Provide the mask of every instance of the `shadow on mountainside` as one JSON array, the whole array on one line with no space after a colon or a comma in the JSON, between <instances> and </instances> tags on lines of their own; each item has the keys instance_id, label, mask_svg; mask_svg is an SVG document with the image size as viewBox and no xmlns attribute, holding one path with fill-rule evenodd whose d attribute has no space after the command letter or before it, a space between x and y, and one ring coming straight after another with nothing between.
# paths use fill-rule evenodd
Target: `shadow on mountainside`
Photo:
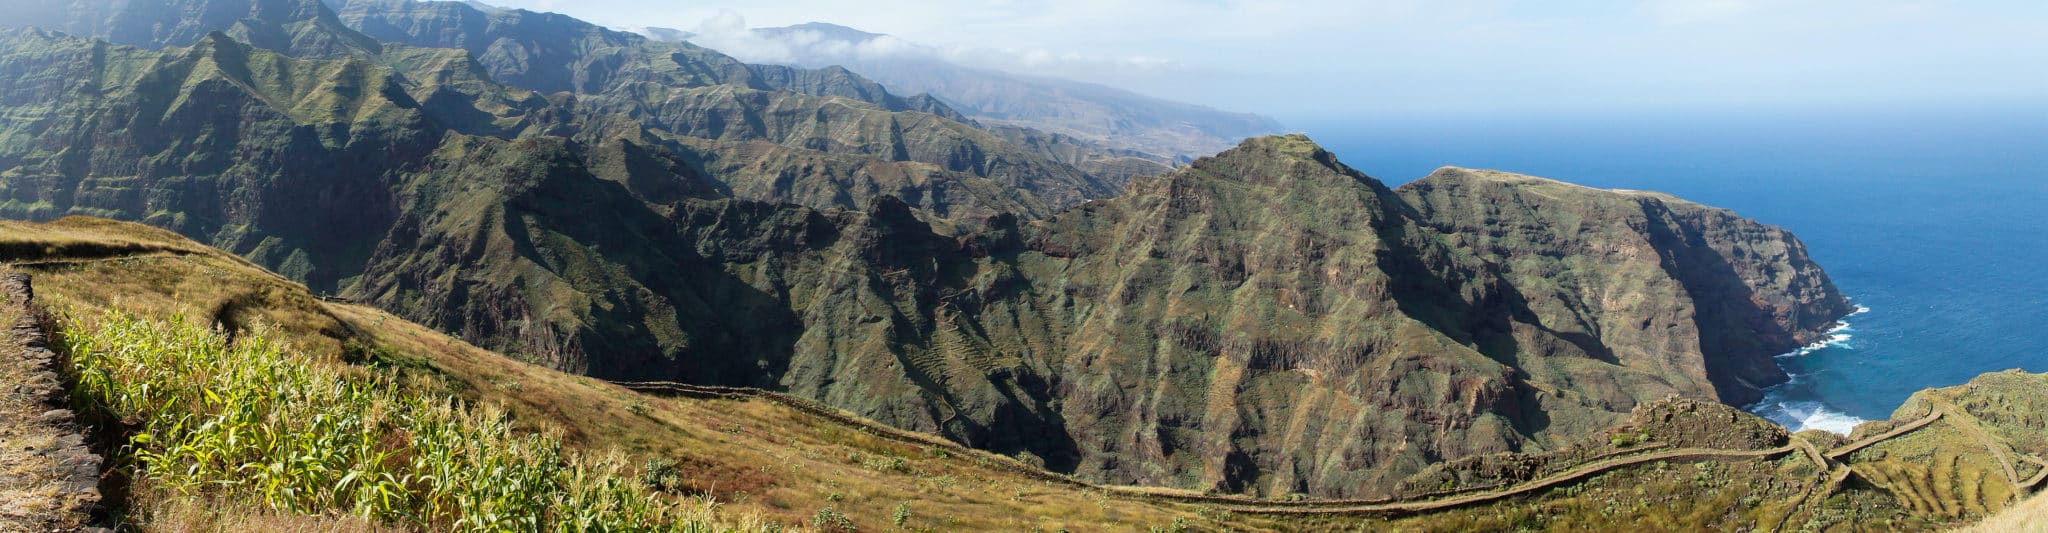
<instances>
[{"instance_id":1,"label":"shadow on mountainside","mask_svg":"<svg viewBox=\"0 0 2048 533\"><path fill-rule=\"evenodd\" d=\"M1751 300L1756 296L1732 265L1719 253L1710 247L1694 225L1680 224L1676 231L1667 223L1678 216L1660 202L1647 200L1641 204L1649 222L1646 226L1652 245L1666 255L1660 266L1680 283L1695 305L1694 323L1700 334L1700 347L1708 377L1720 400L1731 405L1746 405L1762 400L1762 388L1785 382L1789 378L1771 357L1797 347L1795 334L1771 319L1769 313ZM1721 334L1717 332L1744 332L1739 335Z\"/></svg>"}]
</instances>

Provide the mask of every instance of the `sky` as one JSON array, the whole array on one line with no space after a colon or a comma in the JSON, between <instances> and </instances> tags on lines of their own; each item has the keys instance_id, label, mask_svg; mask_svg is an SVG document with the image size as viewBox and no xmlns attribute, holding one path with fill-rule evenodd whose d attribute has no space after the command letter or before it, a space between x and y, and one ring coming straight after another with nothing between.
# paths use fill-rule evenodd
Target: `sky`
<instances>
[{"instance_id":1,"label":"sky","mask_svg":"<svg viewBox=\"0 0 2048 533\"><path fill-rule=\"evenodd\" d=\"M714 34L739 27L768 27L820 21L881 33L973 66L1090 81L1225 109L1289 117L1406 113L1541 113L1755 110L2048 107L2048 0L1547 0L948 0L693 0L685 2L626 0L496 0L496 5L559 12L616 28L662 26Z\"/></svg>"}]
</instances>

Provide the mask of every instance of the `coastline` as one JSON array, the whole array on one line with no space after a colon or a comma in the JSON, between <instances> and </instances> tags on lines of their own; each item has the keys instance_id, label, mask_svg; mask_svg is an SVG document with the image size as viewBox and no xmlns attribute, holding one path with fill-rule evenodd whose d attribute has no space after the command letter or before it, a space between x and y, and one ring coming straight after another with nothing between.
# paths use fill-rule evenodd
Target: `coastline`
<instances>
[{"instance_id":1,"label":"coastline","mask_svg":"<svg viewBox=\"0 0 2048 533\"><path fill-rule=\"evenodd\" d=\"M1781 361L1803 357L1825 349L1853 350L1852 340L1856 331L1851 319L1870 312L1871 308L1849 302L1849 312L1836 319L1830 328L1819 332L1807 344L1773 357L1773 362L1788 376L1785 382L1765 388L1763 399L1739 407L1744 410L1778 424L1795 433L1810 429L1815 429L1843 435L1849 434L1856 426L1868 421L1827 404L1824 399L1806 399L1789 397L1789 393L1815 372L1794 372L1785 368Z\"/></svg>"}]
</instances>

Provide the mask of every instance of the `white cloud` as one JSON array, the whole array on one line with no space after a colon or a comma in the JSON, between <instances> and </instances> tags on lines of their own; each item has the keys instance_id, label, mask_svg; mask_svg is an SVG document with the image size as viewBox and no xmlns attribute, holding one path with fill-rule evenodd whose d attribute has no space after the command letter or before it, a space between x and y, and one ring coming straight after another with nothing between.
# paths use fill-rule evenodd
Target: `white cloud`
<instances>
[{"instance_id":1,"label":"white cloud","mask_svg":"<svg viewBox=\"0 0 2048 533\"><path fill-rule=\"evenodd\" d=\"M942 46L928 46L890 35L854 41L835 38L819 31L801 30L771 33L754 30L737 11L727 9L684 29L694 34L688 39L693 43L715 49L748 62L815 66L897 58L928 58L963 65L1028 74L1088 78L1099 72L1153 73L1183 70L1185 66L1176 59L1144 55L1113 56L1047 48L1016 48L958 44Z\"/></svg>"},{"instance_id":2,"label":"white cloud","mask_svg":"<svg viewBox=\"0 0 2048 533\"><path fill-rule=\"evenodd\" d=\"M2037 0L1640 0L919 0L785 0L695 0L683 5L622 0L580 0L555 7L598 23L713 29L698 42L752 61L778 61L803 53L870 54L929 54L966 64L1085 79L1225 108L1280 112L1317 109L1402 109L1651 108L1726 105L1898 105L1952 102L2041 102L2048 89L2048 41L2037 36L2048 23L2048 3ZM736 28L781 25L825 21L902 38L839 51L827 42L753 40ZM501 0L523 7L548 0Z\"/></svg>"}]
</instances>

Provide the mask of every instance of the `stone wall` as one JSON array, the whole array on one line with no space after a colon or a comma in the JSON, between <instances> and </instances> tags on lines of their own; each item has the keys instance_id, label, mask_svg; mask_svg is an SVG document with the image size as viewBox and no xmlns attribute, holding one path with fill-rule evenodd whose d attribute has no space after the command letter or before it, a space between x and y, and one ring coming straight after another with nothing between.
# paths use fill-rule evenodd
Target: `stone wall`
<instances>
[{"instance_id":1,"label":"stone wall","mask_svg":"<svg viewBox=\"0 0 2048 533\"><path fill-rule=\"evenodd\" d=\"M50 349L50 338L44 315L33 304L33 291L28 274L8 273L0 277L0 297L7 312L1 315L15 318L0 340L0 531L76 531L99 530L88 526L101 500L99 487L102 458L88 447L85 429L71 410L59 355Z\"/></svg>"}]
</instances>

